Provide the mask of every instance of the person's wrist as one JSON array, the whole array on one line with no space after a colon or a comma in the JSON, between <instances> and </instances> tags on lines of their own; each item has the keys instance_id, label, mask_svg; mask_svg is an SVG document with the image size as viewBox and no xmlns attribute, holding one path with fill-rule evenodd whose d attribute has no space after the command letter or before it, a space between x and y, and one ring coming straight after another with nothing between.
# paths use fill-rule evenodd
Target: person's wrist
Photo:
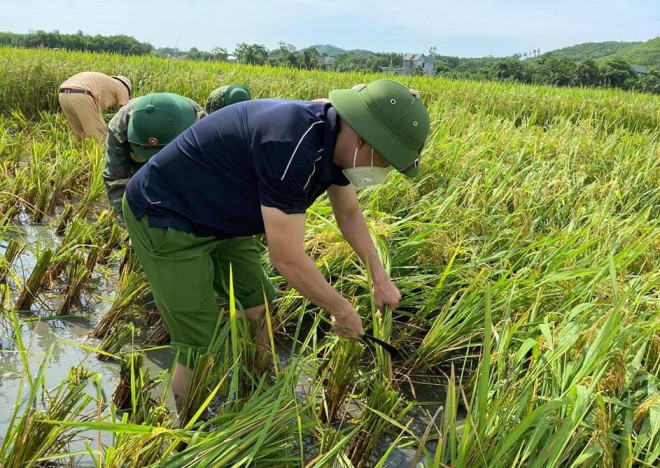
<instances>
[{"instance_id":1,"label":"person's wrist","mask_svg":"<svg viewBox=\"0 0 660 468\"><path fill-rule=\"evenodd\" d=\"M352 312L353 308L349 301L343 298L341 298L332 309L328 312L336 318L340 318L348 316Z\"/></svg>"},{"instance_id":2,"label":"person's wrist","mask_svg":"<svg viewBox=\"0 0 660 468\"><path fill-rule=\"evenodd\" d=\"M389 278L385 269L381 266L372 270L371 275L372 282L375 287L377 287L389 281Z\"/></svg>"}]
</instances>

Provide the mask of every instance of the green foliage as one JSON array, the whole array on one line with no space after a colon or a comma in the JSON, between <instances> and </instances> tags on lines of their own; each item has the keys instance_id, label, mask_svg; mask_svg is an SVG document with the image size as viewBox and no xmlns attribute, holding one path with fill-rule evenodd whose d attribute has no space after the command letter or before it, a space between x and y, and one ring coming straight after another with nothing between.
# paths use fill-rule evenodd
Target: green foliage
<instances>
[{"instance_id":1,"label":"green foliage","mask_svg":"<svg viewBox=\"0 0 660 468\"><path fill-rule=\"evenodd\" d=\"M310 47L313 48L319 52L319 53L324 54L331 56L335 56L340 54L346 52L346 50L330 44L320 44L318 45L314 45Z\"/></svg>"},{"instance_id":2,"label":"green foliage","mask_svg":"<svg viewBox=\"0 0 660 468\"><path fill-rule=\"evenodd\" d=\"M638 74L631 69L631 64L639 64L654 67L660 66L660 37L643 43L623 43L611 42L583 44L540 55L536 54L519 54L506 58L496 58L492 57L469 59L439 55L432 49L433 56L437 59L436 68L437 74L451 78L516 81L521 83L544 84L563 86L613 87L650 93L657 93L658 85L657 73L652 67L650 75ZM531 57L525 61L520 59L527 56Z\"/></svg>"},{"instance_id":3,"label":"green foliage","mask_svg":"<svg viewBox=\"0 0 660 468\"><path fill-rule=\"evenodd\" d=\"M335 57L335 63L333 68L338 71L361 71L378 72L381 67L403 67L403 55L396 53L377 53L363 54L352 51L340 54Z\"/></svg>"},{"instance_id":4,"label":"green foliage","mask_svg":"<svg viewBox=\"0 0 660 468\"><path fill-rule=\"evenodd\" d=\"M540 55L540 49L504 58L487 57L479 58L463 58L440 55L433 46L428 53L436 59L436 73L452 79L499 80L562 86L603 86L637 90L642 92L655 93L660 85L655 74L645 75L624 71L623 63L660 67L660 37L644 42L613 42L587 43L561 49ZM241 64L266 65L306 69L327 68L319 62L319 56L331 56L335 59L332 69L343 72L378 72L385 67L403 68L403 54L397 53L374 52L358 49L348 51L328 44L315 46L299 50L292 44L280 42L278 49L270 51L263 45L240 42L233 53ZM0 32L0 46L56 48L97 52L109 52L130 55L152 54L161 57L185 58L197 61L225 61L230 54L225 48L215 47L211 52L201 51L194 47L187 51L169 47L155 49L149 44L141 43L129 36L86 36L81 32L71 35L39 31L25 35ZM423 74L421 70L413 69L412 74L418 76Z\"/></svg>"},{"instance_id":5,"label":"green foliage","mask_svg":"<svg viewBox=\"0 0 660 468\"><path fill-rule=\"evenodd\" d=\"M198 50L196 47L192 47L189 51L179 50L178 48L166 47L154 49L152 52L153 55L161 57L178 58L187 58L191 60L204 61L225 61L229 54L226 49L219 47L214 47L210 52Z\"/></svg>"},{"instance_id":6,"label":"green foliage","mask_svg":"<svg viewBox=\"0 0 660 468\"><path fill-rule=\"evenodd\" d=\"M460 58L458 57L433 54L433 56L436 60L436 72L441 75L449 78L462 79L490 79L490 71L501 59L492 57L476 58Z\"/></svg>"},{"instance_id":7,"label":"green foliage","mask_svg":"<svg viewBox=\"0 0 660 468\"><path fill-rule=\"evenodd\" d=\"M649 75L641 75L637 77L637 82L636 87L639 91L644 92L656 94L660 94L660 68L654 68L656 69L651 69Z\"/></svg>"},{"instance_id":8,"label":"green foliage","mask_svg":"<svg viewBox=\"0 0 660 468\"><path fill-rule=\"evenodd\" d=\"M599 68L594 59L586 59L575 64L575 78L576 82L584 86L598 86L601 82L601 73Z\"/></svg>"},{"instance_id":9,"label":"green foliage","mask_svg":"<svg viewBox=\"0 0 660 468\"><path fill-rule=\"evenodd\" d=\"M512 58L499 61L493 66L493 72L495 77L500 80L505 80L509 79L515 81L525 81L525 70L523 64L519 60Z\"/></svg>"},{"instance_id":10,"label":"green foliage","mask_svg":"<svg viewBox=\"0 0 660 468\"><path fill-rule=\"evenodd\" d=\"M313 45L309 47L316 49L319 53L324 54L335 57L343 53L352 52L358 55L368 55L374 53L370 51L365 49L356 49L346 50L342 48L329 44L322 44L318 45Z\"/></svg>"},{"instance_id":11,"label":"green foliage","mask_svg":"<svg viewBox=\"0 0 660 468\"><path fill-rule=\"evenodd\" d=\"M301 61L302 68L309 70L316 68L320 66L318 59L319 54L317 50L313 48L307 48L302 51L302 63Z\"/></svg>"},{"instance_id":12,"label":"green foliage","mask_svg":"<svg viewBox=\"0 0 660 468\"><path fill-rule=\"evenodd\" d=\"M261 65L265 64L268 58L268 51L264 45L252 44L242 42L236 45L235 55L240 63L256 65Z\"/></svg>"},{"instance_id":13,"label":"green foliage","mask_svg":"<svg viewBox=\"0 0 660 468\"><path fill-rule=\"evenodd\" d=\"M560 57L553 54L547 54L535 59L521 60L518 56L500 59L461 59L454 57L439 57L436 66L437 75L453 78L510 81L533 84L545 84L559 86L613 87L657 94L657 73L652 70L650 75L639 74L633 71L630 64L622 59L616 58L600 64L591 58L576 62L565 57Z\"/></svg>"},{"instance_id":14,"label":"green foliage","mask_svg":"<svg viewBox=\"0 0 660 468\"><path fill-rule=\"evenodd\" d=\"M301 54L299 54L296 47L292 44L288 44L284 42L279 42L279 48L269 54L267 61L268 65L275 66L281 66L297 68L301 67Z\"/></svg>"},{"instance_id":15,"label":"green foliage","mask_svg":"<svg viewBox=\"0 0 660 468\"><path fill-rule=\"evenodd\" d=\"M191 60L212 61L224 61L228 56L228 52L223 48L214 48L212 52L199 51L197 48L193 47L187 54L187 58Z\"/></svg>"},{"instance_id":16,"label":"green foliage","mask_svg":"<svg viewBox=\"0 0 660 468\"><path fill-rule=\"evenodd\" d=\"M564 58L576 61L584 60L589 58L596 59L607 57L620 53L637 45L643 43L639 42L628 42L606 41L604 42L591 42L579 44L551 51L546 54L559 58Z\"/></svg>"},{"instance_id":17,"label":"green foliage","mask_svg":"<svg viewBox=\"0 0 660 468\"><path fill-rule=\"evenodd\" d=\"M640 43L634 43L630 47L620 51L613 55L613 58L620 58L630 63L660 68L660 37L657 37L648 41Z\"/></svg>"},{"instance_id":18,"label":"green foliage","mask_svg":"<svg viewBox=\"0 0 660 468\"><path fill-rule=\"evenodd\" d=\"M630 87L630 83L634 77L634 73L627 62L621 59L615 59L608 62L602 67L602 74L604 82L608 85L613 87L628 88Z\"/></svg>"},{"instance_id":19,"label":"green foliage","mask_svg":"<svg viewBox=\"0 0 660 468\"><path fill-rule=\"evenodd\" d=\"M153 48L151 44L138 42L134 37L123 35L105 36L97 35L93 36L84 34L80 31L76 34L62 34L57 31L47 32L38 29L35 33L20 34L5 32L0 32L0 46L35 48L48 48L53 49L57 48L93 52L107 52L128 55L142 55L150 53Z\"/></svg>"}]
</instances>

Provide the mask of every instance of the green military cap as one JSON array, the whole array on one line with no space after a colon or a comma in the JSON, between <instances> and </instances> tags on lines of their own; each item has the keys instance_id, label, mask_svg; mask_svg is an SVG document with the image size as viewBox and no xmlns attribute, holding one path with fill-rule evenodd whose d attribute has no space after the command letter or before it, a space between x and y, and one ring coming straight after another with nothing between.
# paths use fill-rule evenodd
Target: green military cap
<instances>
[{"instance_id":1,"label":"green military cap","mask_svg":"<svg viewBox=\"0 0 660 468\"><path fill-rule=\"evenodd\" d=\"M128 140L134 152L145 161L152 157L161 149L187 128L195 122L195 109L189 100L177 94L171 93L154 93L140 97L132 110L127 130Z\"/></svg>"},{"instance_id":2,"label":"green military cap","mask_svg":"<svg viewBox=\"0 0 660 468\"><path fill-rule=\"evenodd\" d=\"M415 177L419 171L420 154L428 136L430 128L430 118L427 110L419 99L419 95L413 92L403 85L393 80L381 79L365 85L360 85L350 89L333 90L329 94L330 99L339 116L387 161L396 169L408 176Z\"/></svg>"},{"instance_id":3,"label":"green military cap","mask_svg":"<svg viewBox=\"0 0 660 468\"><path fill-rule=\"evenodd\" d=\"M243 101L250 100L251 98L250 94L246 86L239 84L234 84L217 88L211 92L206 102L205 107L206 112L209 114L223 107Z\"/></svg>"}]
</instances>

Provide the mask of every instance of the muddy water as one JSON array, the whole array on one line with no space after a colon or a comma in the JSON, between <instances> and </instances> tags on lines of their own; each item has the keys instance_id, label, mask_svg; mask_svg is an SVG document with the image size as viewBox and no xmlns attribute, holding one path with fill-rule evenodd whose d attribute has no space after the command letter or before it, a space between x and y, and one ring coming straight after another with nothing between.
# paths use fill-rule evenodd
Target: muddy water
<instances>
[{"instance_id":1,"label":"muddy water","mask_svg":"<svg viewBox=\"0 0 660 468\"><path fill-rule=\"evenodd\" d=\"M446 395L446 380L445 376L429 375L410 375L408 381L401 386L400 391L407 399L416 403L405 418L405 423L412 419L408 428L417 436L421 438L436 414L435 424L439 424L443 415L441 410L436 416L437 411L444 406ZM417 446L410 448L402 448L398 447L392 450L383 468L413 468L425 462L425 458L423 453L416 457ZM316 372L310 368L303 368L297 386L296 392L302 399L308 395L310 386L315 385L313 381L317 378ZM388 451L395 439L386 434L377 443L372 457L368 466L374 466L384 455ZM280 364L284 369L290 361L290 354L292 342L288 340L280 340L275 343ZM365 407L363 401L351 399L347 402L345 420L358 420ZM437 446L437 431L432 424L429 436L430 441L425 444L426 450L433 456ZM317 453L313 448L315 444L311 439L305 442L309 444L305 452L306 460L311 460ZM458 419L462 420L464 415L459 415Z\"/></svg>"},{"instance_id":2,"label":"muddy water","mask_svg":"<svg viewBox=\"0 0 660 468\"><path fill-rule=\"evenodd\" d=\"M58 293L64 285L54 285L52 292L42 293L32 307L31 314L19 313L20 334L27 353L27 373L35 377L48 351L52 348L52 353L46 365L45 388L50 390L67 378L72 367L81 365L90 372L97 374L104 400L109 402L119 377L119 364L98 360L96 354L87 348L95 348L100 341L88 336L103 315L110 307L114 298L117 282L117 264L104 267L97 266L88 286L82 294L80 306L69 317L52 319L59 304ZM0 402L0 441L4 438L11 423L15 408L19 407L19 417L25 408L29 394L29 382L23 377L26 372L24 364L15 346L7 347L14 339L15 330L5 319L0 327ZM52 226L42 225L12 226L0 242L0 255L4 254L7 240L11 238L19 239L27 247L13 263L13 272L21 283L28 277L36 262L35 252L39 248L56 248L59 242ZM173 356L169 350L146 351L145 367L149 368L152 376L172 366ZM108 433L99 433L95 431L85 431L80 440L72 444L71 451L85 450L84 439L93 447L111 442L112 435ZM77 458L75 466L95 466L87 455ZM99 389L90 381L87 391L91 395L98 395ZM13 283L9 302L15 301L19 289Z\"/></svg>"},{"instance_id":3,"label":"muddy water","mask_svg":"<svg viewBox=\"0 0 660 468\"><path fill-rule=\"evenodd\" d=\"M20 314L20 333L28 353L28 373L35 376L48 350L52 347L52 353L45 372L45 388L52 388L68 377L70 368L79 365L98 375L105 401L109 401L119 376L119 366L115 363L97 360L95 353L84 348L98 346L98 340L90 339L88 335L109 308L114 298L117 282L117 265L110 264L104 267L98 265L81 299L82 310L76 310L71 317L51 319L58 305L58 294L64 285L55 285L52 292L40 295L40 299L32 307L32 314ZM26 403L28 384L23 376L25 370L19 353L6 346L14 333L9 323L0 324L0 341L3 345L0 351L0 440L4 437L9 427L16 404L22 411ZM13 264L13 271L21 282L28 277L35 264L35 250L42 247L56 248L59 242L52 226L44 225L25 225L13 227L0 242L0 255L4 254L8 238L19 238L27 247ZM429 423L431 417L444 401L444 388L442 379L436 376L424 377L411 376L411 382L401 390L418 403L408 416L415 418L411 428L415 433L421 436ZM168 349L147 351L145 363L153 377L162 370L171 368L174 354ZM410 467L416 449L394 449L385 467ZM93 448L100 443L109 444L113 435L104 433L99 436L98 432L88 431L82 435ZM278 354L285 365L291 349L291 343L278 343ZM393 441L384 437L378 444L379 459ZM76 466L94 466L88 455L76 459ZM349 404L349 413L356 417L361 409L360 401ZM71 451L84 450L83 440L73 444ZM305 392L305 388L310 382L300 382L301 397ZM94 396L99 390L90 383L89 393ZM12 304L16 297L18 288L14 285L11 298ZM432 454L435 449L434 443L428 443L427 448ZM169 407L175 408L170 394L168 398ZM306 379L315 377L302 372L302 376ZM155 390L162 393L162 388Z\"/></svg>"}]
</instances>

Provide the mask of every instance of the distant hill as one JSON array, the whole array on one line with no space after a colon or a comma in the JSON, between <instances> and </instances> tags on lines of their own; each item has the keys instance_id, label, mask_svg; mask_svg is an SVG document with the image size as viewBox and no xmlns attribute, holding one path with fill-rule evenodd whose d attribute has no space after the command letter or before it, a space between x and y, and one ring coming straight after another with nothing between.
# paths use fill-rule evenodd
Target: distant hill
<instances>
[{"instance_id":1,"label":"distant hill","mask_svg":"<svg viewBox=\"0 0 660 468\"><path fill-rule=\"evenodd\" d=\"M636 45L641 44L641 42L623 42L610 41L606 42L592 42L584 43L547 52L551 55L562 58L566 58L577 61L589 58L596 59L609 56L616 54Z\"/></svg>"},{"instance_id":2,"label":"distant hill","mask_svg":"<svg viewBox=\"0 0 660 468\"><path fill-rule=\"evenodd\" d=\"M582 60L590 58L600 61L605 61L610 59L619 58L623 59L632 64L636 64L656 67L660 66L660 37L644 42L620 42L610 41L606 42L586 43L555 50L547 53L549 55L566 58L573 60Z\"/></svg>"},{"instance_id":3,"label":"distant hill","mask_svg":"<svg viewBox=\"0 0 660 468\"><path fill-rule=\"evenodd\" d=\"M358 49L346 50L336 46L329 44L323 44L319 45L313 45L306 48L314 48L321 54L325 53L330 56L336 56L348 52L353 52L357 55L366 55L373 54L373 52L368 50L362 49Z\"/></svg>"},{"instance_id":4,"label":"distant hill","mask_svg":"<svg viewBox=\"0 0 660 468\"><path fill-rule=\"evenodd\" d=\"M579 61L589 58L602 62L612 59L621 58L632 64L643 65L649 67L660 67L660 37L644 42L625 42L613 41L584 43L547 52L544 56L552 55L556 57ZM358 55L373 55L372 51L361 49L348 50L329 44L317 44L306 48L314 48L320 53L335 57L343 53L352 52ZM488 59L484 58L475 60L478 62Z\"/></svg>"},{"instance_id":5,"label":"distant hill","mask_svg":"<svg viewBox=\"0 0 660 468\"><path fill-rule=\"evenodd\" d=\"M648 41L636 44L628 48L621 50L612 57L621 58L632 64L636 64L655 67L660 67L660 37Z\"/></svg>"},{"instance_id":6,"label":"distant hill","mask_svg":"<svg viewBox=\"0 0 660 468\"><path fill-rule=\"evenodd\" d=\"M343 49L330 44L323 44L321 45L313 45L306 48L314 48L321 54L326 54L332 56L336 56L347 51Z\"/></svg>"}]
</instances>

